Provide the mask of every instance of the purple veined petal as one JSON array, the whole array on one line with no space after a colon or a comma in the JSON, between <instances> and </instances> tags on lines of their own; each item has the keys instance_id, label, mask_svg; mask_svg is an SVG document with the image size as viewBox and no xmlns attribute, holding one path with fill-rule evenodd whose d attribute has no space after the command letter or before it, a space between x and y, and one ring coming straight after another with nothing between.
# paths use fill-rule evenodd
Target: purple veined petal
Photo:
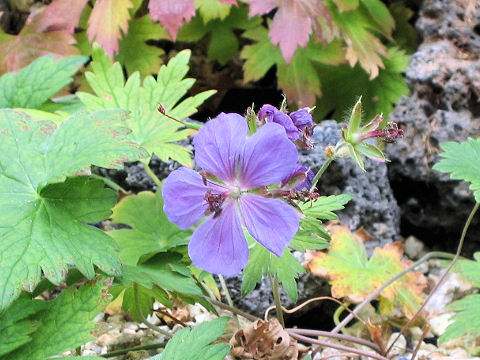
<instances>
[{"instance_id":1,"label":"purple veined petal","mask_svg":"<svg viewBox=\"0 0 480 360\"><path fill-rule=\"evenodd\" d=\"M258 113L259 120L263 120L268 123L272 122L276 123L280 125L284 128L288 138L292 141L298 140L299 136L299 132L293 121L289 116L270 104L266 104L261 107Z\"/></svg>"},{"instance_id":2,"label":"purple veined petal","mask_svg":"<svg viewBox=\"0 0 480 360\"><path fill-rule=\"evenodd\" d=\"M313 119L311 114L308 110L310 109L308 108L303 108L296 111L289 114L289 115L293 122L296 127L299 128L304 129L306 125L307 126L312 127L314 126Z\"/></svg>"},{"instance_id":3,"label":"purple veined petal","mask_svg":"<svg viewBox=\"0 0 480 360\"><path fill-rule=\"evenodd\" d=\"M238 114L234 113L225 114L221 113L216 118L209 121L203 126L195 136L193 141L195 150L195 160L196 164L206 171L214 175L218 178L228 183L232 183L235 178L235 171L238 159L244 145L248 132L248 126L245 118Z\"/></svg>"},{"instance_id":4,"label":"purple veined petal","mask_svg":"<svg viewBox=\"0 0 480 360\"><path fill-rule=\"evenodd\" d=\"M241 161L240 178L240 187L247 189L270 185L279 182L293 172L297 163L298 153L294 144L288 139L282 126L274 123L268 123L259 128L256 133L247 139Z\"/></svg>"},{"instance_id":5,"label":"purple veined petal","mask_svg":"<svg viewBox=\"0 0 480 360\"><path fill-rule=\"evenodd\" d=\"M300 190L305 190L303 189L309 190L313 184L313 180L315 175L310 168L298 163L292 172L287 177L282 180L281 185L283 187L288 183L291 181L292 177L297 176L302 173L306 174L303 181L300 183L294 186L295 189Z\"/></svg>"},{"instance_id":6,"label":"purple veined petal","mask_svg":"<svg viewBox=\"0 0 480 360\"><path fill-rule=\"evenodd\" d=\"M208 206L204 198L208 189L212 189L213 193L226 191L220 186L209 182L208 186L204 186L202 176L192 169L182 167L169 174L162 187L162 194L164 201L164 211L170 221L174 223L182 229L188 229L194 225L204 217Z\"/></svg>"},{"instance_id":7,"label":"purple veined petal","mask_svg":"<svg viewBox=\"0 0 480 360\"><path fill-rule=\"evenodd\" d=\"M298 230L299 226L299 216L293 208L282 200L262 197L257 195L248 194L242 196L240 200L240 206L244 224L250 234L262 245L277 256L281 256L286 246L291 240Z\"/></svg>"},{"instance_id":8,"label":"purple veined petal","mask_svg":"<svg viewBox=\"0 0 480 360\"><path fill-rule=\"evenodd\" d=\"M240 272L247 265L249 252L247 243L242 229L236 201L231 200L225 204L221 214L216 218L210 217L196 229L191 238L188 248L189 255L194 265L209 272L226 276L232 276Z\"/></svg>"}]
</instances>

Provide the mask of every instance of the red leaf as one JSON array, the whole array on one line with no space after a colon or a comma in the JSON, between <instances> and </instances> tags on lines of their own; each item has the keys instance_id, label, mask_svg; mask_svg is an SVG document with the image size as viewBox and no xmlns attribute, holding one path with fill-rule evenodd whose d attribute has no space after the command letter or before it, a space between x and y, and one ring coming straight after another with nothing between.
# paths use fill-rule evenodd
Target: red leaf
<instances>
[{"instance_id":1,"label":"red leaf","mask_svg":"<svg viewBox=\"0 0 480 360\"><path fill-rule=\"evenodd\" d=\"M249 12L249 16L252 17L256 15L260 15L265 14L269 12L275 8L279 6L280 2L277 0L245 0L249 5L250 9Z\"/></svg>"},{"instance_id":2,"label":"red leaf","mask_svg":"<svg viewBox=\"0 0 480 360\"><path fill-rule=\"evenodd\" d=\"M89 19L87 33L88 37L91 42L94 40L101 45L107 54L113 59L114 53L118 52L118 41L121 37L120 29L125 35L128 30L128 23L130 16L128 9L133 7L131 0L98 0L93 9Z\"/></svg>"},{"instance_id":3,"label":"red leaf","mask_svg":"<svg viewBox=\"0 0 480 360\"><path fill-rule=\"evenodd\" d=\"M57 31L64 30L72 34L78 24L81 13L88 0L53 0L50 5L45 8L40 16L36 15L40 18L36 22L36 30L43 32Z\"/></svg>"},{"instance_id":4,"label":"red leaf","mask_svg":"<svg viewBox=\"0 0 480 360\"><path fill-rule=\"evenodd\" d=\"M149 5L150 16L155 21L159 20L161 24L165 27L170 34L173 40L175 41L179 29L182 25L184 21L188 22L195 14L195 5L194 0L150 0Z\"/></svg>"},{"instance_id":5,"label":"red leaf","mask_svg":"<svg viewBox=\"0 0 480 360\"><path fill-rule=\"evenodd\" d=\"M220 2L226 4L238 6L238 4L236 0L217 0Z\"/></svg>"}]
</instances>

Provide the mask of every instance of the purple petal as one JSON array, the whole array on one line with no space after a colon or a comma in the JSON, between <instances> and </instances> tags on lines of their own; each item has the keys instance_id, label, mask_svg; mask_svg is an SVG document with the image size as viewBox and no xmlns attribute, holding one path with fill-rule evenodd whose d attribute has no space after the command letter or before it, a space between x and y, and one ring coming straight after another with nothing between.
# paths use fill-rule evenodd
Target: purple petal
<instances>
[{"instance_id":1,"label":"purple petal","mask_svg":"<svg viewBox=\"0 0 480 360\"><path fill-rule=\"evenodd\" d=\"M297 177L301 173L305 174L304 180L300 183L294 186L295 189L300 190L305 190L303 189L309 190L313 184L313 180L315 175L312 171L312 170L301 164L296 164L296 166L294 170L293 170L291 174L282 180L281 185L283 187L291 181L293 177Z\"/></svg>"},{"instance_id":2,"label":"purple petal","mask_svg":"<svg viewBox=\"0 0 480 360\"><path fill-rule=\"evenodd\" d=\"M291 206L279 199L265 198L257 195L249 194L241 197L240 206L245 226L250 234L260 243L266 248L277 256L281 256L285 247L290 241L298 230L299 226L299 216L295 210Z\"/></svg>"},{"instance_id":3,"label":"purple petal","mask_svg":"<svg viewBox=\"0 0 480 360\"><path fill-rule=\"evenodd\" d=\"M209 272L226 276L232 276L240 272L247 265L249 250L241 225L236 202L232 201L226 203L221 214L216 218L210 217L196 229L191 238L188 248L188 252L193 264L199 268Z\"/></svg>"},{"instance_id":4,"label":"purple petal","mask_svg":"<svg viewBox=\"0 0 480 360\"><path fill-rule=\"evenodd\" d=\"M197 223L200 219L204 217L208 206L204 198L205 194L208 189L212 189L214 193L221 193L225 189L215 184L209 183L208 186L205 186L201 175L189 168L182 167L169 174L162 187L162 194L164 201L164 211L170 221L174 223L182 229L188 229Z\"/></svg>"},{"instance_id":5,"label":"purple petal","mask_svg":"<svg viewBox=\"0 0 480 360\"><path fill-rule=\"evenodd\" d=\"M306 126L313 127L314 125L312 116L308 110L310 109L308 108L303 108L296 111L289 114L289 115L293 122L296 127L301 129L303 130Z\"/></svg>"},{"instance_id":6,"label":"purple petal","mask_svg":"<svg viewBox=\"0 0 480 360\"><path fill-rule=\"evenodd\" d=\"M216 118L209 121L202 127L194 138L195 158L196 164L204 170L214 175L225 182L232 183L235 178L235 171L238 159L246 139L248 132L248 126L246 120L241 115L233 113L226 114L221 112Z\"/></svg>"},{"instance_id":7,"label":"purple petal","mask_svg":"<svg viewBox=\"0 0 480 360\"><path fill-rule=\"evenodd\" d=\"M240 185L244 188L249 189L273 184L279 182L290 174L295 168L298 156L297 150L294 144L287 138L284 130L280 125L273 123L268 123L258 129L257 132L247 139L242 157Z\"/></svg>"},{"instance_id":8,"label":"purple petal","mask_svg":"<svg viewBox=\"0 0 480 360\"><path fill-rule=\"evenodd\" d=\"M299 132L297 128L290 117L272 105L267 104L262 106L258 113L259 120L265 120L267 123L272 122L276 123L284 127L288 137L291 141L296 141L299 137Z\"/></svg>"}]
</instances>

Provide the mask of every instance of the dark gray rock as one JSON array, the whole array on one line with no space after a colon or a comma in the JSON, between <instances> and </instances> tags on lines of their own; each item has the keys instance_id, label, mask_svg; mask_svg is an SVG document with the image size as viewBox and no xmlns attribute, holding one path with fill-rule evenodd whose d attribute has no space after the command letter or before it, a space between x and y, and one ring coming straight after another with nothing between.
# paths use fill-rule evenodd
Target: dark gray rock
<instances>
[{"instance_id":1,"label":"dark gray rock","mask_svg":"<svg viewBox=\"0 0 480 360\"><path fill-rule=\"evenodd\" d=\"M473 204L473 198L465 183L449 180L449 176L432 170L432 166L439 160L440 144L446 141L463 141L470 137L479 137L480 131L480 9L466 9L467 1L432 0L424 1L416 25L423 42L411 59L406 75L411 91L411 96L402 98L389 119L396 122L405 130L405 139L387 148L387 154L392 161L389 167L389 175L394 193L401 208L402 224L402 234L406 236L413 234L434 248L454 250L464 222ZM477 224L471 229L473 234L480 235L480 228ZM472 250L476 245L467 241L467 247L471 245Z\"/></svg>"},{"instance_id":2,"label":"dark gray rock","mask_svg":"<svg viewBox=\"0 0 480 360\"><path fill-rule=\"evenodd\" d=\"M321 195L335 195L343 193L349 193L355 196L343 211L338 212L342 223L348 225L353 230L363 226L374 238L366 243L367 250L371 252L374 247L383 245L399 240L400 210L394 197L388 180L386 164L369 159L365 159L365 173L349 158L335 160L326 171L317 186ZM316 127L312 139L315 144L315 149L301 151L299 162L310 167L315 173L326 160L324 152L325 147L329 145L335 145L341 136L341 127L334 121L329 120L321 123Z\"/></svg>"}]
</instances>

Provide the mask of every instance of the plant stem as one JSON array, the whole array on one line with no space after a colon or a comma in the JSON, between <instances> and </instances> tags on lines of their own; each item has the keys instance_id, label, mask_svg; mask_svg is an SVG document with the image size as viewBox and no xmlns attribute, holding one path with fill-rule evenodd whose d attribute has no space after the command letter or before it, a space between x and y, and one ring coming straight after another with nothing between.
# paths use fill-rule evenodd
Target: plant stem
<instances>
[{"instance_id":1,"label":"plant stem","mask_svg":"<svg viewBox=\"0 0 480 360\"><path fill-rule=\"evenodd\" d=\"M144 170L159 188L162 186L162 181L160 180L149 166L149 160L150 159L142 161L142 162L144 166Z\"/></svg>"},{"instance_id":2,"label":"plant stem","mask_svg":"<svg viewBox=\"0 0 480 360\"><path fill-rule=\"evenodd\" d=\"M279 322L282 327L285 327L285 325L281 303L280 297L279 290L278 278L277 275L269 275L270 280L272 289L272 292L274 300L277 316Z\"/></svg>"},{"instance_id":3,"label":"plant stem","mask_svg":"<svg viewBox=\"0 0 480 360\"><path fill-rule=\"evenodd\" d=\"M227 285L223 276L219 274L218 277L225 296L227 300L228 305L232 307L234 307L234 303L233 302L229 291ZM240 327L240 323L238 317L236 313L234 313L234 316L238 326Z\"/></svg>"},{"instance_id":4,"label":"plant stem","mask_svg":"<svg viewBox=\"0 0 480 360\"><path fill-rule=\"evenodd\" d=\"M113 181L103 176L96 174L91 174L90 177L101 180L108 186L112 188L113 190L127 194L128 192L128 191L124 189L124 188L117 184Z\"/></svg>"},{"instance_id":5,"label":"plant stem","mask_svg":"<svg viewBox=\"0 0 480 360\"><path fill-rule=\"evenodd\" d=\"M370 294L367 298L355 307L356 308L331 331L333 334L338 333L353 320L354 316L358 314L362 309L379 295L382 291L404 275L431 258L437 257L444 258L454 258L454 255L444 252L430 252L425 255L421 258L403 270L387 281L379 288L374 292Z\"/></svg>"},{"instance_id":6,"label":"plant stem","mask_svg":"<svg viewBox=\"0 0 480 360\"><path fill-rule=\"evenodd\" d=\"M323 174L332 162L334 160L335 156L334 156L327 158L323 165L321 167L316 174L312 182L312 185L310 189L311 191L314 190L317 184L317 183Z\"/></svg>"},{"instance_id":7,"label":"plant stem","mask_svg":"<svg viewBox=\"0 0 480 360\"><path fill-rule=\"evenodd\" d=\"M336 326L337 325L340 323L340 316L343 312L345 310L345 306L347 306L347 308L350 304L349 303L345 303L345 304L340 305L335 311L333 315L333 320Z\"/></svg>"},{"instance_id":8,"label":"plant stem","mask_svg":"<svg viewBox=\"0 0 480 360\"><path fill-rule=\"evenodd\" d=\"M250 314L243 312L243 311L229 305L223 303L215 299L209 298L204 298L208 301L209 301L213 304L221 308L229 311L233 313L241 316L253 322L257 320L259 320L260 319Z\"/></svg>"},{"instance_id":9,"label":"plant stem","mask_svg":"<svg viewBox=\"0 0 480 360\"><path fill-rule=\"evenodd\" d=\"M121 349L109 352L99 356L106 358L114 357L125 354L131 351L149 350L154 349L165 347L166 343L167 342L161 342L163 343L158 343L143 345L135 347Z\"/></svg>"},{"instance_id":10,"label":"plant stem","mask_svg":"<svg viewBox=\"0 0 480 360\"><path fill-rule=\"evenodd\" d=\"M137 313L137 314L145 325L151 329L167 337L172 337L171 333L162 329L155 325L149 322L144 315L140 305L139 293L138 288L138 284L134 282L133 285L134 296Z\"/></svg>"},{"instance_id":11,"label":"plant stem","mask_svg":"<svg viewBox=\"0 0 480 360\"><path fill-rule=\"evenodd\" d=\"M457 261L460 256L468 229L476 213L480 206L480 203L476 203L469 215L466 221L462 231L455 255L453 259L447 268L444 273L435 286L426 298L420 307L414 315L403 327L395 339L387 350L385 355L389 355L388 354L395 343L398 339L406 330L414 320L419 313L423 310L428 302L439 287L445 279L447 275L453 267Z\"/></svg>"},{"instance_id":12,"label":"plant stem","mask_svg":"<svg viewBox=\"0 0 480 360\"><path fill-rule=\"evenodd\" d=\"M380 360L389 360L385 357L375 353L362 350L326 341L319 340L300 335L293 332L289 332L289 335L293 338L297 339L297 340L313 344L319 345L324 347L328 347L346 352L349 352L357 354L361 356L366 356L364 357Z\"/></svg>"},{"instance_id":13,"label":"plant stem","mask_svg":"<svg viewBox=\"0 0 480 360\"><path fill-rule=\"evenodd\" d=\"M381 351L380 347L376 344L367 340L360 338L355 337L341 334L332 334L331 332L325 331L305 329L296 329L298 328L290 329L289 327L286 331L290 333L291 332L302 335L312 336L319 337L327 337L351 342L367 346L376 351L380 353Z\"/></svg>"}]
</instances>

